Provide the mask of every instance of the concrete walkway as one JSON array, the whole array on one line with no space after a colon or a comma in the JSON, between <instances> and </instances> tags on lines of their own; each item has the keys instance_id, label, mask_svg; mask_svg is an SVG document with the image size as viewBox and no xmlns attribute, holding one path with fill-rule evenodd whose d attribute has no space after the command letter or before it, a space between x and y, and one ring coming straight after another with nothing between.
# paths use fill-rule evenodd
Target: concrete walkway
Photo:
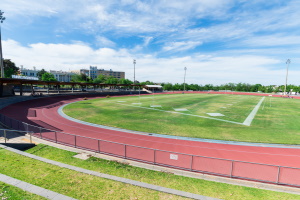
<instances>
[{"instance_id":1,"label":"concrete walkway","mask_svg":"<svg viewBox=\"0 0 300 200\"><path fill-rule=\"evenodd\" d=\"M141 187L148 189L155 190L161 192L167 193L184 197L193 199L206 200L218 200L215 198L213 198L200 195L182 191L164 187L159 186L142 182L124 178L119 177L106 174L93 171L81 168L66 164L51 160L44 158L31 154L11 148L0 144L0 148L3 148L12 152L34 159L50 164L65 168L79 172L95 176L112 180Z\"/></svg>"},{"instance_id":2,"label":"concrete walkway","mask_svg":"<svg viewBox=\"0 0 300 200\"><path fill-rule=\"evenodd\" d=\"M51 200L77 200L75 199L61 194L45 189L20 180L4 175L0 173L0 181L10 185L14 186L31 193L36 194L40 196L44 197Z\"/></svg>"}]
</instances>

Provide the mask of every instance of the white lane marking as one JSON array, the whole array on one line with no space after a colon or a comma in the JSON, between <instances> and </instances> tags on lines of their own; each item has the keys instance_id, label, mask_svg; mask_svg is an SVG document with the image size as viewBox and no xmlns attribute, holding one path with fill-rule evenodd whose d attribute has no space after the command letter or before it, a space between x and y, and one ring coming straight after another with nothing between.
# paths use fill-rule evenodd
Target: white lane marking
<instances>
[{"instance_id":1,"label":"white lane marking","mask_svg":"<svg viewBox=\"0 0 300 200\"><path fill-rule=\"evenodd\" d=\"M256 114L259 109L259 108L264 100L266 98L264 97L263 97L254 108L250 114L248 116L243 123L243 125L250 126L253 120L256 115Z\"/></svg>"}]
</instances>

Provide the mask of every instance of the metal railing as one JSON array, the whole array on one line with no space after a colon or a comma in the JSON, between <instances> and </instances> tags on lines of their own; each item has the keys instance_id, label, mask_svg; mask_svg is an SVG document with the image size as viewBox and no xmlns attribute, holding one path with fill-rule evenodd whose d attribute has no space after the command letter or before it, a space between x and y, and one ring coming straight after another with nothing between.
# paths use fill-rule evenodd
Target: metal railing
<instances>
[{"instance_id":1,"label":"metal railing","mask_svg":"<svg viewBox=\"0 0 300 200\"><path fill-rule=\"evenodd\" d=\"M2 133L3 131L4 143L7 143L8 139L7 135L8 136L9 135L8 132L12 132L23 133L28 134L30 138L30 143L32 143L32 136L33 132L29 131L28 133L28 131L24 131L9 129L0 129L0 133Z\"/></svg>"},{"instance_id":2,"label":"metal railing","mask_svg":"<svg viewBox=\"0 0 300 200\"><path fill-rule=\"evenodd\" d=\"M57 131L33 125L10 118L0 113L0 122L11 128L20 130L31 133L30 135L46 140L65 145L77 148L91 151L136 161L173 168L202 173L234 178L250 180L276 184L295 186L300 186L300 168L295 168L291 167L258 163L233 160L209 157L162 150L132 145L82 136Z\"/></svg>"}]
</instances>

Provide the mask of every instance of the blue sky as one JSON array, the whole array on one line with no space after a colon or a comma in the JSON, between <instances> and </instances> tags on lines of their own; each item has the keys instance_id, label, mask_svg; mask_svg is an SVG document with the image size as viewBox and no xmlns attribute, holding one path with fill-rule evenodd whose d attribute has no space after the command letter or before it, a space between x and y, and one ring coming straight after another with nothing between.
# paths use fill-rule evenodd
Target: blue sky
<instances>
[{"instance_id":1,"label":"blue sky","mask_svg":"<svg viewBox=\"0 0 300 200\"><path fill-rule=\"evenodd\" d=\"M2 33L3 56L15 62L17 66L50 70L75 70L91 66L118 71L125 71L127 78L133 80L133 59L137 59L136 70L136 80L144 81L183 83L184 67L187 67L186 83L211 84L217 85L231 82L236 83L260 83L266 85L273 84L278 85L285 84L286 66L285 61L291 58L288 83L300 85L300 71L299 67L300 59L300 0L274 0L270 1L260 0L188 0L182 1L172 0L147 0L143 1L133 0L87 0L83 1L75 0L1 0L0 7L6 18L1 27Z\"/></svg>"}]
</instances>

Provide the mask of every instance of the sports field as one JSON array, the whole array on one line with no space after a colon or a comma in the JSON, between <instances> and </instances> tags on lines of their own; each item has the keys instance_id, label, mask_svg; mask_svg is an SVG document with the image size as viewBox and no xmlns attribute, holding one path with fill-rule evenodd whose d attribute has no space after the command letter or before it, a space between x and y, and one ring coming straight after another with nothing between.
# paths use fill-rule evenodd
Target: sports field
<instances>
[{"instance_id":1,"label":"sports field","mask_svg":"<svg viewBox=\"0 0 300 200\"><path fill-rule=\"evenodd\" d=\"M138 131L171 135L201 138L238 141L257 142L292 144L300 144L300 119L299 110L300 100L295 99L255 96L248 95L214 94L167 94L163 95L149 95L118 97L104 98L82 101L71 104L64 108L64 112L71 117L92 123Z\"/></svg>"}]
</instances>

